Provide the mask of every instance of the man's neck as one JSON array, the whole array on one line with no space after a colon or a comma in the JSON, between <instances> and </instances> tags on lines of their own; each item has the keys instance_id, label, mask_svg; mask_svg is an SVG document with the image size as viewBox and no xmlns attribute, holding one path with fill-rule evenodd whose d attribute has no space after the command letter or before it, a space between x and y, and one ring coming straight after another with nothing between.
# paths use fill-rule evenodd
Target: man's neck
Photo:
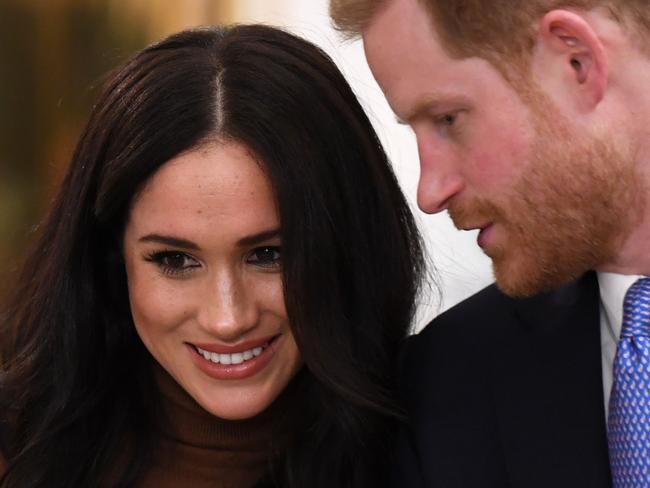
<instances>
[{"instance_id":1,"label":"man's neck","mask_svg":"<svg viewBox=\"0 0 650 488\"><path fill-rule=\"evenodd\" d=\"M620 251L612 260L597 267L596 271L608 272L629 275L641 275L650 276L650 205L645 205L647 207L641 220L638 224L631 232L629 236L620 249ZM647 197L650 203L650 193Z\"/></svg>"}]
</instances>

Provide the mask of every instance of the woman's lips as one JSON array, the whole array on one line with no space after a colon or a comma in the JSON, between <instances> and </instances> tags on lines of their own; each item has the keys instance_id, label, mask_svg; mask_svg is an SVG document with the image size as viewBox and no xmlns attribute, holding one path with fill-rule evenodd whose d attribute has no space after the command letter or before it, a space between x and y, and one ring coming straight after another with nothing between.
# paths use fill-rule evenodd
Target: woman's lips
<instances>
[{"instance_id":1,"label":"woman's lips","mask_svg":"<svg viewBox=\"0 0 650 488\"><path fill-rule=\"evenodd\" d=\"M271 335L261 338L247 341L232 345L209 343L192 343L195 347L211 352L226 354L230 354L261 347L275 339L279 335Z\"/></svg>"},{"instance_id":2,"label":"woman's lips","mask_svg":"<svg viewBox=\"0 0 650 488\"><path fill-rule=\"evenodd\" d=\"M215 379L226 380L243 379L251 376L262 370L272 359L283 338L282 334L259 340L250 341L233 346L210 344L187 344L190 353L195 364L202 372Z\"/></svg>"}]
</instances>

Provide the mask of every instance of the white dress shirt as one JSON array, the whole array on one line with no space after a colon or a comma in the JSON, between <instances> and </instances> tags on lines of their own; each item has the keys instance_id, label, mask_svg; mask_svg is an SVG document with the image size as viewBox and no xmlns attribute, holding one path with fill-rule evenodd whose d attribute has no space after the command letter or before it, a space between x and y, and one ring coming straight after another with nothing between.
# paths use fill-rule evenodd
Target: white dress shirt
<instances>
[{"instance_id":1,"label":"white dress shirt","mask_svg":"<svg viewBox=\"0 0 650 488\"><path fill-rule=\"evenodd\" d=\"M613 366L618 341L622 327L623 311L623 304L626 292L633 283L643 276L635 275L627 275L599 272L598 277L600 296L600 329L601 343L603 387L605 407L605 414L607 419L609 408L609 401L613 380Z\"/></svg>"}]
</instances>

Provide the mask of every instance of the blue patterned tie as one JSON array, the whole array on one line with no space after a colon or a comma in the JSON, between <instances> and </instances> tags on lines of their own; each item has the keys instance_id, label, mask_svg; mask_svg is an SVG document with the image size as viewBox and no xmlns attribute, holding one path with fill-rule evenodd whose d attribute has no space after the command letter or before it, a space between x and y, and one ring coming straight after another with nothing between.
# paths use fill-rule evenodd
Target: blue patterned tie
<instances>
[{"instance_id":1,"label":"blue patterned tie","mask_svg":"<svg viewBox=\"0 0 650 488\"><path fill-rule=\"evenodd\" d=\"M643 278L635 282L625 295L623 323L614 363L613 374L614 378L609 407L608 434L610 461L614 488L650 488L650 278Z\"/></svg>"}]
</instances>

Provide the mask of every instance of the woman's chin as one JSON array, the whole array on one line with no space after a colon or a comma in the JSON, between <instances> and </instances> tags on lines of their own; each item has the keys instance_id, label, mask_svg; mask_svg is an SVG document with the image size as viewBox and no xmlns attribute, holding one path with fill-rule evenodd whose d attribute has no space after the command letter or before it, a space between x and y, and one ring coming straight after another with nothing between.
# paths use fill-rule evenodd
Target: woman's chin
<instances>
[{"instance_id":1,"label":"woman's chin","mask_svg":"<svg viewBox=\"0 0 650 488\"><path fill-rule=\"evenodd\" d=\"M252 394L246 395L242 393L242 398L235 398L225 399L221 397L217 399L209 398L195 398L198 404L205 410L216 417L226 420L236 421L249 419L255 417L268 408L275 398L271 398L258 396L257 398L251 398Z\"/></svg>"}]
</instances>

